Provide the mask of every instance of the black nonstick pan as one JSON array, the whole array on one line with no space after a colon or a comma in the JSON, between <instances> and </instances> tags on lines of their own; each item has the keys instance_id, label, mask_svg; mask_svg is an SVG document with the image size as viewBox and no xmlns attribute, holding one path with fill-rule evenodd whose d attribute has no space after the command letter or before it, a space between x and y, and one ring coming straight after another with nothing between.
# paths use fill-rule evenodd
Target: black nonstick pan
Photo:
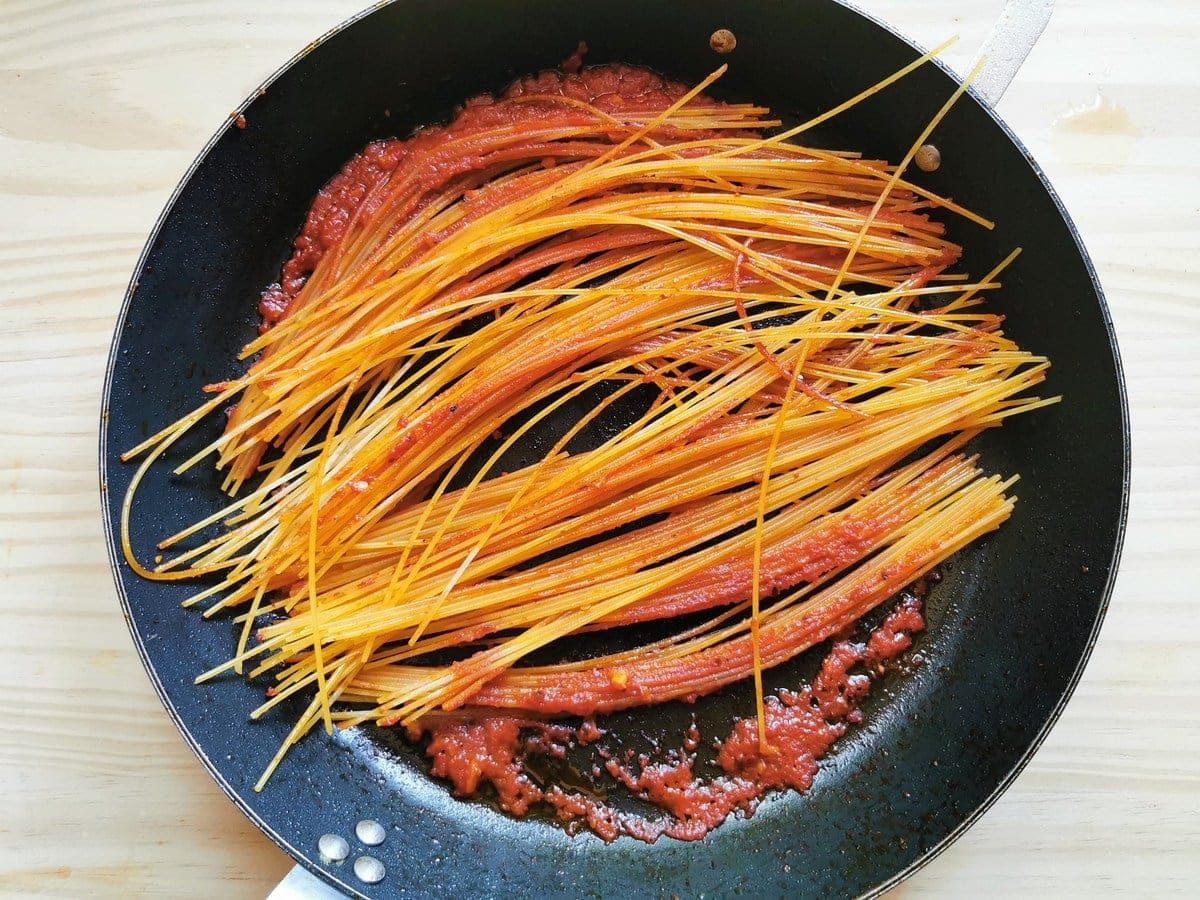
<instances>
[{"instance_id":1,"label":"black nonstick pan","mask_svg":"<svg viewBox=\"0 0 1200 900\"><path fill-rule=\"evenodd\" d=\"M118 455L196 405L202 385L234 373L237 350L255 333L257 294L275 278L316 191L365 142L445 119L460 101L561 61L586 40L588 63L640 63L692 84L728 61L715 95L763 103L788 120L801 120L835 105L915 59L919 51L878 23L832 0L674 0L399 0L357 18L308 49L255 95L200 156L160 218L133 278L116 330L105 389L100 461L106 523L119 595L139 651L171 717L223 790L261 829L305 866L345 890L377 896L853 896L884 890L942 849L994 801L1036 749L1070 695L1097 634L1115 573L1125 519L1129 469L1128 421L1112 326L1094 273L1067 215L1026 150L976 96L965 96L933 134L943 165L920 181L995 220L994 232L957 222L952 231L973 271L984 271L1018 245L1024 249L996 300L1016 341L1054 362L1044 393L1062 394L1063 403L1012 421L974 443L989 471L1021 473L1017 511L1003 529L952 558L928 601L929 627L917 647L928 664L884 681L865 707L866 725L840 739L808 793L773 796L750 818L731 820L700 842L603 842L587 833L572 837L545 819L511 820L483 801L461 801L429 776L421 754L382 730L354 729L331 739L314 732L294 750L261 794L251 789L291 724L286 714L249 723L263 688L234 677L196 686L194 676L227 658L236 640L233 624L179 608L190 586L142 581L129 570L115 541L120 504L133 472ZM805 138L897 161L956 84L949 72L930 64ZM178 478L161 465L140 488L132 538L139 548L223 505L216 478L201 466ZM752 692L735 686L693 708L711 734L753 705ZM667 707L625 714L612 727L651 736L679 728L680 712ZM173 448L171 459L183 460L221 428L216 420ZM354 860L368 853L383 863L383 879L370 885L355 876ZM337 863L322 856L317 843L330 833L347 838L350 857ZM719 27L734 31L738 48L727 57L714 54L708 36ZM370 848L353 832L362 819L382 824L383 843ZM803 678L806 660L780 675Z\"/></svg>"}]
</instances>

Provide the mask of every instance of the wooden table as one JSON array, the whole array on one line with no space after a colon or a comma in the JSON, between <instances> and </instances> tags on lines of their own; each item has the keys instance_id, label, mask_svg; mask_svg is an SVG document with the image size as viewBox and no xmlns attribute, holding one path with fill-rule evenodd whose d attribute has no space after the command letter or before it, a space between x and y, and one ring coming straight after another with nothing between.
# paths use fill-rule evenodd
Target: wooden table
<instances>
[{"instance_id":1,"label":"wooden table","mask_svg":"<svg viewBox=\"0 0 1200 900\"><path fill-rule=\"evenodd\" d=\"M193 156L238 101L306 42L357 9L362 0L131 2L124 0L3 0L0 11L0 624L0 892L19 895L262 897L291 863L224 798L183 743L149 687L119 611L102 543L96 473L96 436L102 376L114 321L132 267L157 214ZM1134 433L1133 501L1121 574L1102 636L1075 698L1034 761L968 835L897 891L898 895L1193 894L1200 874L1200 644L1194 619L1200 520L1200 293L1196 260L1200 249L1200 7L1192 1L1062 0L1046 34L999 108L1046 170L1083 233L1108 294L1125 361ZM961 69L999 9L1001 0L960 0L954 4L890 0L866 5L928 46L955 32L964 38L947 60Z\"/></svg>"}]
</instances>

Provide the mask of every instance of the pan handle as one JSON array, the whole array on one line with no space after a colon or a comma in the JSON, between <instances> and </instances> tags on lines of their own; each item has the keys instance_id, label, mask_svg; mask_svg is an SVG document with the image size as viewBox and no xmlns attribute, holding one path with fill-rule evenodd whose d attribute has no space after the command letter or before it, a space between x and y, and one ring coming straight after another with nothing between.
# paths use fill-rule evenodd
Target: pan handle
<instances>
[{"instance_id":1,"label":"pan handle","mask_svg":"<svg viewBox=\"0 0 1200 900\"><path fill-rule=\"evenodd\" d=\"M346 896L311 873L300 864L296 864L270 893L265 900L346 900Z\"/></svg>"},{"instance_id":2,"label":"pan handle","mask_svg":"<svg viewBox=\"0 0 1200 900\"><path fill-rule=\"evenodd\" d=\"M972 85L975 92L992 108L996 106L1046 27L1054 7L1054 0L1008 0L983 42L972 68L982 60L983 66Z\"/></svg>"}]
</instances>

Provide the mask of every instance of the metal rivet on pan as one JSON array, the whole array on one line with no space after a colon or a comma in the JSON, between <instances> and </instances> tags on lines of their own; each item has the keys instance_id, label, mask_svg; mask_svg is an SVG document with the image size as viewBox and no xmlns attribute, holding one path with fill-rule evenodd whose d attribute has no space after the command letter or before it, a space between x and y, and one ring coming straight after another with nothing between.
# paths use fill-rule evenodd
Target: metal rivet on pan
<instances>
[{"instance_id":1,"label":"metal rivet on pan","mask_svg":"<svg viewBox=\"0 0 1200 900\"><path fill-rule=\"evenodd\" d=\"M364 844L370 846L376 846L383 843L386 838L386 832L383 826L379 822L369 819L365 819L358 822L355 828L355 833L358 839Z\"/></svg>"},{"instance_id":2,"label":"metal rivet on pan","mask_svg":"<svg viewBox=\"0 0 1200 900\"><path fill-rule=\"evenodd\" d=\"M346 859L350 852L349 843L339 835L329 833L320 837L318 841L318 849L322 857L331 862L340 862Z\"/></svg>"},{"instance_id":3,"label":"metal rivet on pan","mask_svg":"<svg viewBox=\"0 0 1200 900\"><path fill-rule=\"evenodd\" d=\"M385 867L381 861L371 856L362 856L355 860L353 866L354 873L359 880L365 883L374 884L382 881L386 874Z\"/></svg>"},{"instance_id":4,"label":"metal rivet on pan","mask_svg":"<svg viewBox=\"0 0 1200 900\"><path fill-rule=\"evenodd\" d=\"M737 42L736 38L733 32L728 29L721 28L713 32L709 40L710 46L713 51L722 54L726 54L730 53L735 49Z\"/></svg>"},{"instance_id":5,"label":"metal rivet on pan","mask_svg":"<svg viewBox=\"0 0 1200 900\"><path fill-rule=\"evenodd\" d=\"M918 168L926 172L936 171L941 166L941 155L939 150L934 144L924 144L915 153L914 160Z\"/></svg>"}]
</instances>

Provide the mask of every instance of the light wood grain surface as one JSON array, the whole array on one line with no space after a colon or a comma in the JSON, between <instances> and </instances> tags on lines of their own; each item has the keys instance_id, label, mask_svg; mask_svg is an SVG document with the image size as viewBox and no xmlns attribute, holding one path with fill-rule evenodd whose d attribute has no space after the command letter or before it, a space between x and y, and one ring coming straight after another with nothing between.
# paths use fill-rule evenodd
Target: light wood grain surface
<instances>
[{"instance_id":1,"label":"light wood grain surface","mask_svg":"<svg viewBox=\"0 0 1200 900\"><path fill-rule=\"evenodd\" d=\"M218 791L170 724L143 673L119 610L102 543L96 468L97 424L105 356L127 279L154 219L193 156L241 98L305 43L356 10L362 0L131 2L127 0L0 0L0 893L12 895L262 897L291 864ZM1124 355L1134 434L1133 496L1123 565L1105 628L1083 681L1058 726L1017 782L967 835L895 893L904 896L1195 895L1200 888L1200 646L1195 597L1200 523L1200 62L1200 3L1061 0L1047 32L999 108L1050 176L1078 224L1104 283ZM963 40L947 59L961 68L1001 6L1000 0L946 3L888 0L864 5L929 46L956 32Z\"/></svg>"}]
</instances>

